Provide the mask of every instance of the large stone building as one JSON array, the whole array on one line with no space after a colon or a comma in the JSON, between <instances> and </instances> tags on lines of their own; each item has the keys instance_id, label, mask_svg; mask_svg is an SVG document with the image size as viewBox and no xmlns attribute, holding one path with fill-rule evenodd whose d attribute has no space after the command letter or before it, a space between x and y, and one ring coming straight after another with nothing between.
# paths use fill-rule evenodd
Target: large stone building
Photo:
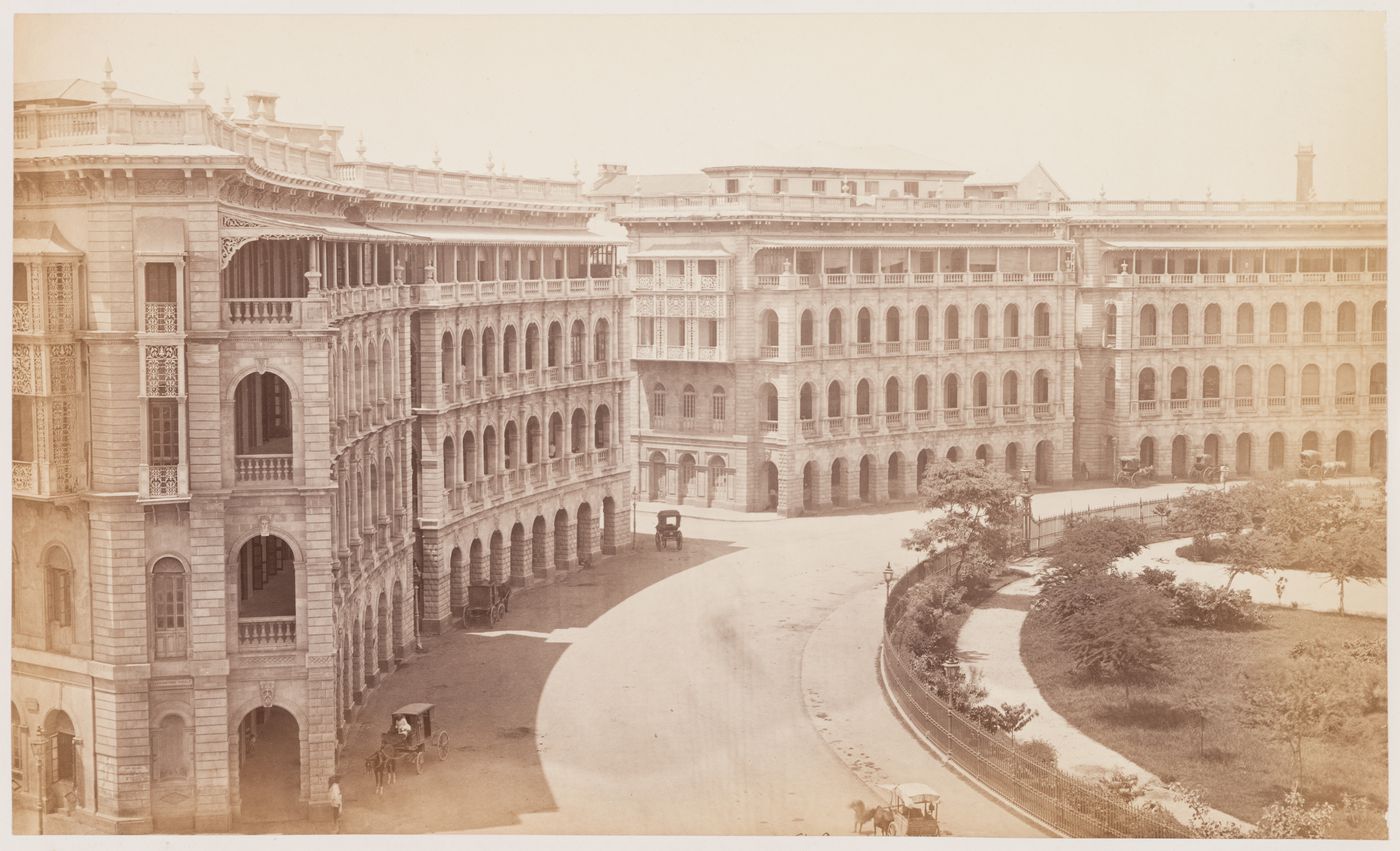
<instances>
[{"instance_id":1,"label":"large stone building","mask_svg":"<svg viewBox=\"0 0 1400 851\"><path fill-rule=\"evenodd\" d=\"M1314 201L1311 149L1299 151L1296 202L1071 201L1040 165L1018 179L969 181L971 173L933 165L889 149L861 153L822 147L768 164L708 168L698 175L629 175L625 166L604 166L590 191L631 234L633 356L640 381L636 471L643 492L655 499L794 514L830 506L909 497L930 458L981 459L1040 484L1113 476L1120 455L1133 455L1163 478L1185 478L1198 453L1243 475L1297 465L1297 451L1312 448L1360 473L1383 466L1385 453L1385 203Z\"/></svg>"},{"instance_id":2,"label":"large stone building","mask_svg":"<svg viewBox=\"0 0 1400 851\"><path fill-rule=\"evenodd\" d=\"M164 102L122 91L107 81L47 81L16 86L14 299L12 776L21 808L45 803L48 831L227 830L232 823L323 815L339 739L365 692L393 670L420 633L447 628L476 584L532 585L610 548L629 506L628 362L621 341L627 292L614 267L616 244L588 228L599 208L582 196L580 183L396 166L340 156L341 129L280 120L274 94L249 92L246 117L204 103L197 69L185 102Z\"/></svg>"}]
</instances>

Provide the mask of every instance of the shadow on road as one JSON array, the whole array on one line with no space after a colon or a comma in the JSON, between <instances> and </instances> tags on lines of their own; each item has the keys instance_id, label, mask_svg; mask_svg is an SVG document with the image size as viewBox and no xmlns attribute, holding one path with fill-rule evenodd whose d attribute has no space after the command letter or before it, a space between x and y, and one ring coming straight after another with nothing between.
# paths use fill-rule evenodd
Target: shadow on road
<instances>
[{"instance_id":1,"label":"shadow on road","mask_svg":"<svg viewBox=\"0 0 1400 851\"><path fill-rule=\"evenodd\" d=\"M424 653L412 655L369 698L353 720L338 762L345 798L344 833L412 833L473 830L517 824L521 813L552 812L557 808L540 764L540 744L534 726L541 694L554 665L570 645L569 631L585 628L609 609L660 580L740 549L734 544L686 537L683 550L657 551L650 534L636 536L636 549L597 559L592 566L513 596L510 611L494 625L476 624L467 630L458 623L444 635L423 639ZM422 701L435 704L433 730L447 730L451 741L445 761L432 750L419 776L409 761L399 761L397 782L376 797L373 775L365 769L365 760L379 747L381 734L388 729L390 712L403 704Z\"/></svg>"}]
</instances>

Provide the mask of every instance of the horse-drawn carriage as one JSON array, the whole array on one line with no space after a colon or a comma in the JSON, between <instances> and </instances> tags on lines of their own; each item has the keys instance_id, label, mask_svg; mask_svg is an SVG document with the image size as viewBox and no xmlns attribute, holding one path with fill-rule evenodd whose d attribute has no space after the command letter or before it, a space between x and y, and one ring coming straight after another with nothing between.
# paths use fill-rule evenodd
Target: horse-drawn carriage
<instances>
[{"instance_id":1,"label":"horse-drawn carriage","mask_svg":"<svg viewBox=\"0 0 1400 851\"><path fill-rule=\"evenodd\" d=\"M1347 464L1341 461L1324 462L1321 453L1316 450L1302 450L1299 456L1299 476L1314 479L1332 478L1346 472Z\"/></svg>"},{"instance_id":2,"label":"horse-drawn carriage","mask_svg":"<svg viewBox=\"0 0 1400 851\"><path fill-rule=\"evenodd\" d=\"M1124 455L1119 457L1119 466L1115 476L1115 485L1125 485L1133 487L1138 487L1151 480L1155 470L1155 465L1142 465L1137 456Z\"/></svg>"},{"instance_id":3,"label":"horse-drawn carriage","mask_svg":"<svg viewBox=\"0 0 1400 851\"><path fill-rule=\"evenodd\" d=\"M491 626L507 612L512 589L508 582L488 585L471 585L467 587L468 597L463 614L464 624L468 624L476 618L485 618Z\"/></svg>"},{"instance_id":4,"label":"horse-drawn carriage","mask_svg":"<svg viewBox=\"0 0 1400 851\"><path fill-rule=\"evenodd\" d=\"M1188 473L1189 480L1193 482L1210 483L1218 481L1221 467L1215 463L1215 459L1204 453L1195 455L1194 461Z\"/></svg>"},{"instance_id":5,"label":"horse-drawn carriage","mask_svg":"<svg viewBox=\"0 0 1400 851\"><path fill-rule=\"evenodd\" d=\"M683 537L680 531L681 517L680 512L676 510L662 510L657 513L657 520L655 528L655 542L657 551L665 549L668 541L674 541L678 550L682 549Z\"/></svg>"},{"instance_id":6,"label":"horse-drawn carriage","mask_svg":"<svg viewBox=\"0 0 1400 851\"><path fill-rule=\"evenodd\" d=\"M941 832L938 817L938 810L941 797L933 788L921 783L905 783L888 787L891 794L889 805L894 814L894 835L921 836L940 836Z\"/></svg>"},{"instance_id":7,"label":"horse-drawn carriage","mask_svg":"<svg viewBox=\"0 0 1400 851\"><path fill-rule=\"evenodd\" d=\"M381 749L367 760L366 768L378 773L375 761L407 759L413 762L416 773L421 773L425 755L430 751L436 753L439 762L447 758L449 739L447 732L440 729L435 736L432 729L432 712L435 705L426 703L407 704L392 713L390 729L381 735Z\"/></svg>"}]
</instances>

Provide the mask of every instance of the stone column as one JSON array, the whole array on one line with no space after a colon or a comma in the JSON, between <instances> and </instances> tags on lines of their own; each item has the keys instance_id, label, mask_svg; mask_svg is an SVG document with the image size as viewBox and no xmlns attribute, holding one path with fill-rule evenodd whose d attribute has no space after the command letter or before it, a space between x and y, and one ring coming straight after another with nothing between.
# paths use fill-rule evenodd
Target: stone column
<instances>
[{"instance_id":1,"label":"stone column","mask_svg":"<svg viewBox=\"0 0 1400 851\"><path fill-rule=\"evenodd\" d=\"M813 490L814 496L814 506L818 509L826 509L832 505L832 499L829 467L818 464L816 471Z\"/></svg>"},{"instance_id":2,"label":"stone column","mask_svg":"<svg viewBox=\"0 0 1400 851\"><path fill-rule=\"evenodd\" d=\"M532 566L532 548L533 542L530 534L525 534L518 546L514 542L511 546L511 582L514 587L524 587L530 575Z\"/></svg>"},{"instance_id":3,"label":"stone column","mask_svg":"<svg viewBox=\"0 0 1400 851\"><path fill-rule=\"evenodd\" d=\"M572 521L565 525L563 546L561 548L556 535L556 570L566 571L574 569L577 565L577 547L576 522ZM562 564L558 556L562 555Z\"/></svg>"},{"instance_id":4,"label":"stone column","mask_svg":"<svg viewBox=\"0 0 1400 851\"><path fill-rule=\"evenodd\" d=\"M555 550L554 533L551 524L547 523L540 549L540 554L542 558L542 566L533 568L534 575L547 580L552 577L555 571L554 559L553 555Z\"/></svg>"},{"instance_id":5,"label":"stone column","mask_svg":"<svg viewBox=\"0 0 1400 851\"><path fill-rule=\"evenodd\" d=\"M434 635L442 633L451 619L451 597L450 574L436 530L423 530L423 539L421 569L422 581L422 629L425 634Z\"/></svg>"},{"instance_id":6,"label":"stone column","mask_svg":"<svg viewBox=\"0 0 1400 851\"><path fill-rule=\"evenodd\" d=\"M878 455L872 455L870 486L871 501L878 504L888 503L890 497L888 489L888 457L882 458Z\"/></svg>"}]
</instances>

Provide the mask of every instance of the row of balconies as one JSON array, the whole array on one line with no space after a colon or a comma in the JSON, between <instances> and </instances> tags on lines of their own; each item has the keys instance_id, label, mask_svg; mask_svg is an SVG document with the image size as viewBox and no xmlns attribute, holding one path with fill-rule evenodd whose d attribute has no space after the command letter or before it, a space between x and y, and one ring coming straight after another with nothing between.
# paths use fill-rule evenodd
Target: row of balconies
<instances>
[{"instance_id":1,"label":"row of balconies","mask_svg":"<svg viewBox=\"0 0 1400 851\"><path fill-rule=\"evenodd\" d=\"M1345 331L1325 332L1321 331L1209 334L1114 335L1104 330L1101 337L1101 346L1107 348L1126 348L1133 349L1214 346L1218 345L1239 346L1267 345L1276 346L1316 345L1333 344L1341 345L1358 344L1385 345L1387 336L1386 331Z\"/></svg>"},{"instance_id":2,"label":"row of balconies","mask_svg":"<svg viewBox=\"0 0 1400 851\"><path fill-rule=\"evenodd\" d=\"M606 447L544 460L517 468L481 476L471 482L457 482L450 488L444 490L444 500L449 514L468 510L475 511L494 506L507 501L538 494L570 483L613 472L620 466L621 458L617 447Z\"/></svg>"},{"instance_id":3,"label":"row of balconies","mask_svg":"<svg viewBox=\"0 0 1400 851\"><path fill-rule=\"evenodd\" d=\"M646 275L637 274L633 278L633 289L643 291L661 290L684 291L713 291L723 289L720 276L716 274L706 275L668 275L664 274Z\"/></svg>"},{"instance_id":4,"label":"row of balconies","mask_svg":"<svg viewBox=\"0 0 1400 851\"><path fill-rule=\"evenodd\" d=\"M641 360L660 360L717 361L725 360L723 347L713 346L694 346L648 345L638 344L633 347L633 358Z\"/></svg>"},{"instance_id":5,"label":"row of balconies","mask_svg":"<svg viewBox=\"0 0 1400 851\"><path fill-rule=\"evenodd\" d=\"M913 273L904 272L797 274L789 273L755 275L754 282L756 289L774 289L864 287L950 286L967 286L1043 284L1065 283L1063 273L1058 271L1008 272L936 272Z\"/></svg>"},{"instance_id":6,"label":"row of balconies","mask_svg":"<svg viewBox=\"0 0 1400 851\"><path fill-rule=\"evenodd\" d=\"M368 433L373 429L387 425L393 420L408 416L408 400L402 396L391 400L372 400L353 410L339 412L333 428L336 446L342 446Z\"/></svg>"},{"instance_id":7,"label":"row of balconies","mask_svg":"<svg viewBox=\"0 0 1400 851\"><path fill-rule=\"evenodd\" d=\"M1213 273L1201 274L1137 274L1110 272L1103 275L1107 284L1125 287L1188 287L1192 286L1209 287L1244 285L1382 283L1387 283L1387 271L1343 272L1330 271L1324 272Z\"/></svg>"},{"instance_id":8,"label":"row of balconies","mask_svg":"<svg viewBox=\"0 0 1400 851\"><path fill-rule=\"evenodd\" d=\"M834 343L815 345L798 345L797 360L812 360L854 357L901 356L908 354L931 354L936 351L951 353L986 351L1001 351L1044 350L1060 348L1064 338L1056 334L1018 337L996 337L954 338L937 341L929 340ZM721 347L640 345L634 346L634 359L721 361ZM757 350L758 360L784 360L782 346L760 345Z\"/></svg>"},{"instance_id":9,"label":"row of balconies","mask_svg":"<svg viewBox=\"0 0 1400 851\"><path fill-rule=\"evenodd\" d=\"M434 304L468 304L483 301L516 301L524 299L581 298L611 295L617 292L617 278L603 278L537 279L464 282L437 282L424 285L426 296L435 299Z\"/></svg>"},{"instance_id":10,"label":"row of balconies","mask_svg":"<svg viewBox=\"0 0 1400 851\"><path fill-rule=\"evenodd\" d=\"M627 374L623 361L594 361L574 363L566 366L544 367L531 370L507 372L461 379L456 384L446 383L440 385L443 398L449 404L473 401L479 401L520 392L558 388L575 382L620 377Z\"/></svg>"},{"instance_id":11,"label":"row of balconies","mask_svg":"<svg viewBox=\"0 0 1400 851\"><path fill-rule=\"evenodd\" d=\"M941 422L945 427L984 426L1024 423L1028 420L1051 420L1063 411L1063 405L1056 402L1038 402L1026 404L970 406L938 409L861 414L847 416L802 418L798 420L799 434L806 440L835 437L898 432L934 428ZM729 435L734 433L733 426L726 420L651 416L649 429L654 433L703 433ZM781 421L761 419L757 421L758 433L779 436Z\"/></svg>"},{"instance_id":12,"label":"row of balconies","mask_svg":"<svg viewBox=\"0 0 1400 851\"><path fill-rule=\"evenodd\" d=\"M1236 415L1314 413L1356 413L1364 409L1368 412L1384 412L1386 408L1386 394L1359 395L1355 394L1340 394L1329 397L1318 393L1297 396L1281 395L1254 397L1173 398L1158 400L1131 400L1131 413L1138 418L1160 417L1165 413L1180 416L1203 414L1216 414L1233 411Z\"/></svg>"}]
</instances>

